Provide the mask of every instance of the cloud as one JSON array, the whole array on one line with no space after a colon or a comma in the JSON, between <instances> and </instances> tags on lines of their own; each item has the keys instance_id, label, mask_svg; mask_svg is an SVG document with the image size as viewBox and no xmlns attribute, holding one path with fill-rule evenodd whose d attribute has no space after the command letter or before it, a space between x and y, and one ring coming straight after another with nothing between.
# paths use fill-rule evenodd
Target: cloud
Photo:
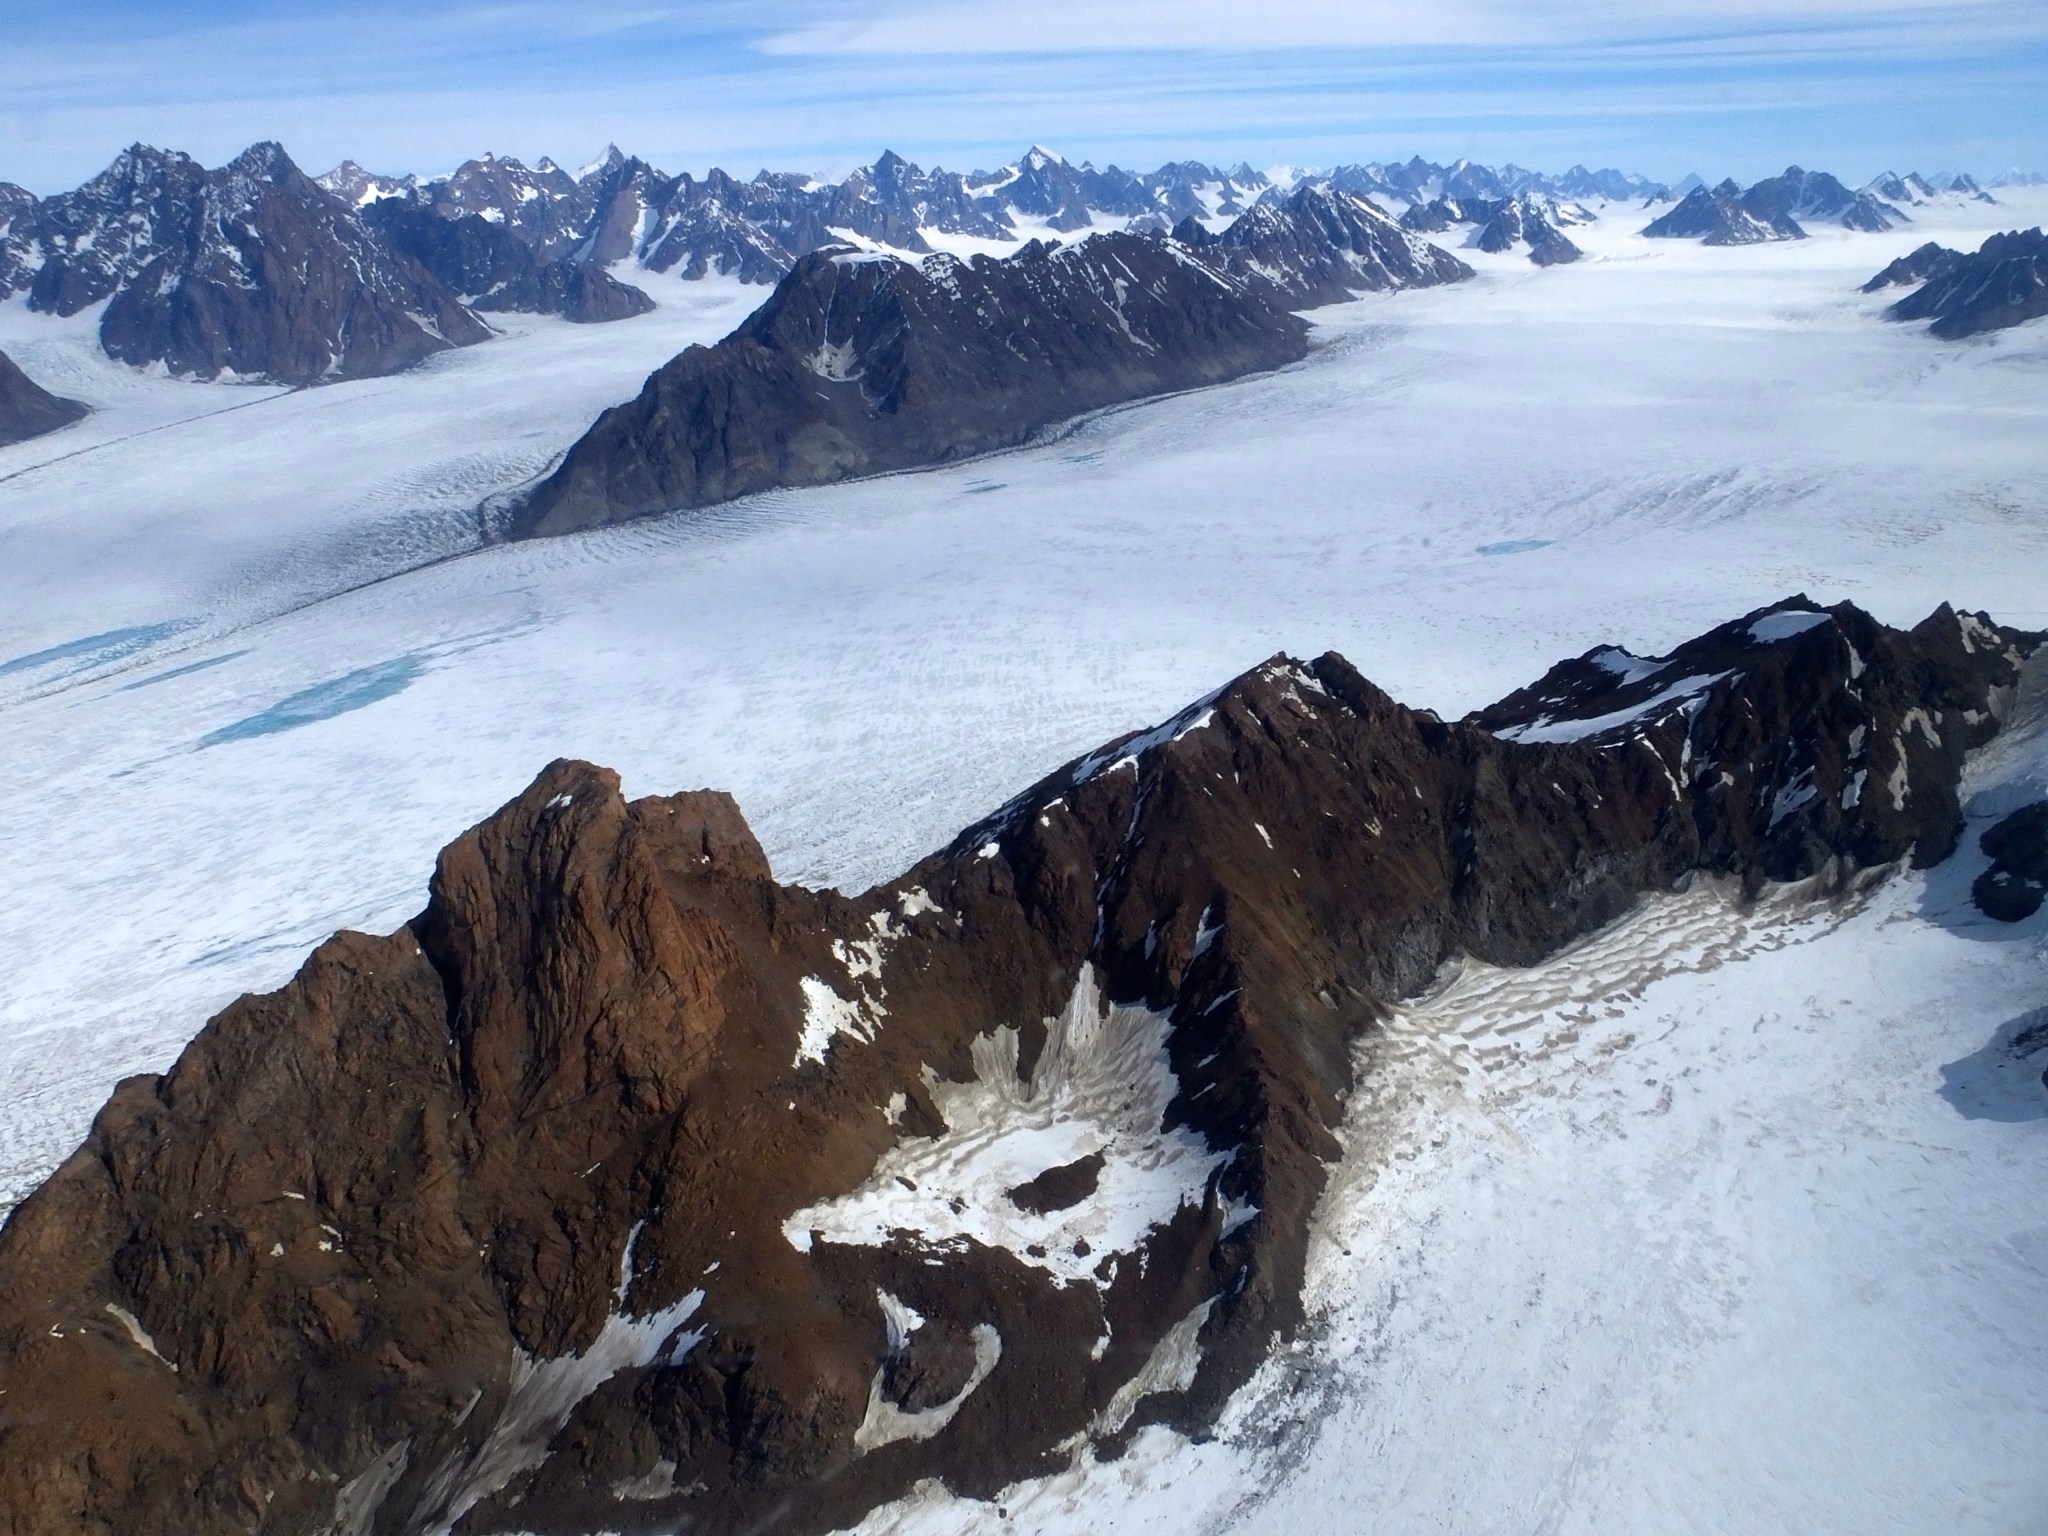
<instances>
[{"instance_id":1,"label":"cloud","mask_svg":"<svg viewBox=\"0 0 2048 1536\"><path fill-rule=\"evenodd\" d=\"M772 33L762 45L770 51L796 54L939 55L1128 51L1557 47L1810 35L1853 44L1858 39L1956 44L2048 34L2048 16L2035 0L1791 0L1729 5L1707 0L1561 0L1532 4L1525 0L1306 0L1260 6L1237 0L1039 0L1031 5L994 0L879 0Z\"/></svg>"},{"instance_id":2,"label":"cloud","mask_svg":"<svg viewBox=\"0 0 2048 1536\"><path fill-rule=\"evenodd\" d=\"M104 0L83 0L84 12L47 6L0 15L0 176L49 193L78 183L134 138L181 148L217 165L257 138L278 138L312 171L349 156L381 170L439 172L483 150L576 162L613 140L671 171L771 167L839 174L886 148L958 169L998 164L1040 138L1075 155L1133 165L1187 157L1324 164L1423 153L1561 167L1581 158L1669 177L1693 169L1750 178L1797 159L1855 176L1887 165L2048 163L2048 125L2038 111L2048 7L1975 0L1939 7L1788 0L1769 31L1695 26L1698 9L1669 0L1507 9L1489 0L1455 0L1410 26L1413 44L1364 46L1355 39L1391 7L1214 5L1110 7L1092 0L948 5L949 32L889 51L877 43L919 16L921 0L709 0L699 3L401 5L397 0L316 0L289 11L154 6L116 27ZM1112 46L1137 23L1144 48ZM1242 33L1253 45L1217 46L1214 38Z\"/></svg>"}]
</instances>

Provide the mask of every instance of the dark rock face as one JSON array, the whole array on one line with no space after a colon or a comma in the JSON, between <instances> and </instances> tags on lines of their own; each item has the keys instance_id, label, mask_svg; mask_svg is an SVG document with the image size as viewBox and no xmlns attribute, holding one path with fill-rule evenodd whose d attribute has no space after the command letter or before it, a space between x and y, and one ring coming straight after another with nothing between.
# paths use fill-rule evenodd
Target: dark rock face
<instances>
[{"instance_id":1,"label":"dark rock face","mask_svg":"<svg viewBox=\"0 0 2048 1536\"><path fill-rule=\"evenodd\" d=\"M207 172L191 157L138 144L121 153L107 170L72 192L41 201L28 219L18 218L10 225L9 243L19 252L9 292L28 287L31 307L67 316L106 298L138 275L167 246L189 246L197 239Z\"/></svg>"},{"instance_id":2,"label":"dark rock face","mask_svg":"<svg viewBox=\"0 0 2048 1536\"><path fill-rule=\"evenodd\" d=\"M1473 210L1482 224L1473 242L1478 249L1490 252L1506 252L1525 245L1530 261L1539 266L1563 265L1582 259L1583 252L1561 232L1560 226L1587 221L1591 215L1571 204L1560 204L1538 195L1523 194L1499 203L1483 205Z\"/></svg>"},{"instance_id":3,"label":"dark rock face","mask_svg":"<svg viewBox=\"0 0 2048 1536\"><path fill-rule=\"evenodd\" d=\"M643 291L612 278L605 269L570 261L542 261L533 247L502 223L468 213L452 218L417 203L394 198L375 202L365 209L362 217L392 251L411 260L455 293L472 311L550 313L583 323L612 321L650 312L655 304Z\"/></svg>"},{"instance_id":4,"label":"dark rock face","mask_svg":"<svg viewBox=\"0 0 2048 1536\"><path fill-rule=\"evenodd\" d=\"M1298 309L1345 301L1363 292L1436 286L1472 277L1472 269L1447 252L1413 236L1366 199L1308 184L1281 202L1263 201L1214 236L1192 218L1176 228L1172 237L1204 262L1283 308Z\"/></svg>"},{"instance_id":5,"label":"dark rock face","mask_svg":"<svg viewBox=\"0 0 2048 1536\"><path fill-rule=\"evenodd\" d=\"M1148 1420L1199 1428L1299 1322L1308 1223L1374 1020L1456 954L1527 964L1697 870L1757 883L1941 855L1956 842L1956 763L1995 728L2032 638L1944 609L1910 632L1794 599L1652 660L1597 650L1460 724L1402 707L1336 657L1273 660L1167 722L1067 765L895 881L856 898L777 885L731 800L708 792L627 803L606 770L565 762L442 853L422 915L390 937L338 934L278 993L238 1001L207 1025L169 1074L122 1083L81 1148L0 1229L0 1528L26 1536L489 1532L830 1530L931 1476L972 1497L1063 1464L1074 1435L1112 1446ZM1014 1182L1021 1156L1059 1134L1085 1154ZM1134 1177L1153 1188L1168 1168L1179 1200L1133 1208ZM1035 1215L1013 1193L1060 1184Z\"/></svg>"},{"instance_id":6,"label":"dark rock face","mask_svg":"<svg viewBox=\"0 0 2048 1536\"><path fill-rule=\"evenodd\" d=\"M545 156L532 168L514 158L489 155L464 163L455 173L423 190L431 208L449 220L472 216L497 224L546 261L566 255L582 243L594 208L597 178L578 181Z\"/></svg>"},{"instance_id":7,"label":"dark rock face","mask_svg":"<svg viewBox=\"0 0 2048 1536\"><path fill-rule=\"evenodd\" d=\"M417 266L386 251L342 205L304 176L277 145L258 145L219 172L207 175L189 238L175 243L159 240L152 260L113 296L101 323L101 342L110 356L135 365L161 361L175 372L211 379L225 373L297 384L372 376L402 369L437 351L486 339L490 332L439 283Z\"/></svg>"},{"instance_id":8,"label":"dark rock face","mask_svg":"<svg viewBox=\"0 0 2048 1536\"><path fill-rule=\"evenodd\" d=\"M89 408L80 402L54 396L30 380L5 352L0 352L0 447L49 433L89 415Z\"/></svg>"},{"instance_id":9,"label":"dark rock face","mask_svg":"<svg viewBox=\"0 0 2048 1536\"><path fill-rule=\"evenodd\" d=\"M1699 238L1709 246L1746 245L1778 240L1806 238L1804 230L1792 219L1780 213L1759 213L1748 207L1740 188L1731 180L1724 180L1719 186L1694 188L1678 205L1646 226L1642 233L1651 238Z\"/></svg>"},{"instance_id":10,"label":"dark rock face","mask_svg":"<svg viewBox=\"0 0 2048 1536\"><path fill-rule=\"evenodd\" d=\"M1895 259L1863 285L1860 292L1873 293L1894 286L1909 286L1947 275L1963 257L1961 253L1932 242L1927 242L1905 256Z\"/></svg>"},{"instance_id":11,"label":"dark rock face","mask_svg":"<svg viewBox=\"0 0 2048 1536\"><path fill-rule=\"evenodd\" d=\"M209 172L186 156L135 146L78 191L42 201L9 237L21 247L31 307L67 314L106 299L100 338L109 355L131 364L165 363L172 371L210 379L226 374L300 384L393 372L446 347L483 340L489 330L429 274L386 249L341 201L304 176L277 145L261 143L221 170Z\"/></svg>"},{"instance_id":12,"label":"dark rock face","mask_svg":"<svg viewBox=\"0 0 2048 1536\"><path fill-rule=\"evenodd\" d=\"M1931 319L1930 333L1947 340L2016 325L2048 313L2048 237L2038 228L1990 235L1975 254L1960 257L1918 289L1886 310L1888 319L1900 321Z\"/></svg>"},{"instance_id":13,"label":"dark rock face","mask_svg":"<svg viewBox=\"0 0 2048 1536\"><path fill-rule=\"evenodd\" d=\"M1790 166L1781 176L1758 182L1743 195L1743 205L1760 220L1779 226L1801 220L1834 222L1853 230L1881 233L1909 220L1904 213L1866 192L1852 192L1832 175Z\"/></svg>"},{"instance_id":14,"label":"dark rock face","mask_svg":"<svg viewBox=\"0 0 2048 1536\"><path fill-rule=\"evenodd\" d=\"M811 485L952 460L1019 443L1053 422L1121 401L1223 381L1295 360L1306 352L1306 326L1166 241L1113 234L1054 250L1035 243L1005 260L932 257L923 263L824 251L804 258L758 311L716 347L689 349L651 376L637 399L606 412L508 521L511 536L551 534L673 509L705 506L771 487Z\"/></svg>"},{"instance_id":15,"label":"dark rock face","mask_svg":"<svg viewBox=\"0 0 2048 1536\"><path fill-rule=\"evenodd\" d=\"M1096 1192L1104 1163L1104 1157L1099 1152L1047 1170L1008 1191L1010 1201L1023 1210L1038 1214L1070 1208Z\"/></svg>"},{"instance_id":16,"label":"dark rock face","mask_svg":"<svg viewBox=\"0 0 2048 1536\"><path fill-rule=\"evenodd\" d=\"M1993 863L1972 885L1973 902L1989 917L2009 923L2025 920L2039 910L2048 894L2048 802L2037 802L2004 818L1981 836L1980 847Z\"/></svg>"}]
</instances>

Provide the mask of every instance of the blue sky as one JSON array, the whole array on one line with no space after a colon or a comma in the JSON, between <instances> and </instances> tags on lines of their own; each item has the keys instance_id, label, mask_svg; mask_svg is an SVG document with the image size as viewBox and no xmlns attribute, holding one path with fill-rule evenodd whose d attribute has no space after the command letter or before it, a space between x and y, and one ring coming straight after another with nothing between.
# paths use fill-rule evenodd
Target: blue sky
<instances>
[{"instance_id":1,"label":"blue sky","mask_svg":"<svg viewBox=\"0 0 2048 1536\"><path fill-rule=\"evenodd\" d=\"M439 171L483 150L577 162L614 141L670 170L793 168L839 173L887 148L955 168L997 164L1037 140L1074 157L1149 167L1170 158L1318 164L1419 154L1560 169L1576 160L1674 178L1689 170L1750 180L1794 161L1860 181L1882 169L2048 169L2048 0L1771 0L1165 0L643 0L596 7L529 3L401 4L391 0L78 0L56 7L9 1L0 8L0 175L44 194L78 183L134 139L181 148L217 164L254 139L276 138L314 172L348 155L382 171Z\"/></svg>"}]
</instances>

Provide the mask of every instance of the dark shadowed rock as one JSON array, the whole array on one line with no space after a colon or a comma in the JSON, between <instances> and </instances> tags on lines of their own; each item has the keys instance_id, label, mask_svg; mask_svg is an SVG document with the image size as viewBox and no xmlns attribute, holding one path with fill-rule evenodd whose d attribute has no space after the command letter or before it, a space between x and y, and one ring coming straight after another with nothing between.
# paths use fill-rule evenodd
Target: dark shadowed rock
<instances>
[{"instance_id":1,"label":"dark shadowed rock","mask_svg":"<svg viewBox=\"0 0 2048 1536\"><path fill-rule=\"evenodd\" d=\"M1962 254L1933 242L1929 242L1890 263L1862 286L1860 292L1873 293L1894 286L1909 286L1948 275L1962 258Z\"/></svg>"},{"instance_id":2,"label":"dark shadowed rock","mask_svg":"<svg viewBox=\"0 0 2048 1536\"><path fill-rule=\"evenodd\" d=\"M705 506L773 487L812 485L952 460L1018 444L1054 422L1121 401L1219 382L1295 360L1306 352L1306 326L1167 242L1119 233L1054 250L1035 243L1004 260L931 257L921 263L843 252L806 256L758 311L716 347L693 347L653 374L636 400L607 411L508 520L513 537L558 533L673 509Z\"/></svg>"},{"instance_id":3,"label":"dark shadowed rock","mask_svg":"<svg viewBox=\"0 0 2048 1536\"><path fill-rule=\"evenodd\" d=\"M54 396L29 379L5 352L0 352L0 447L47 434L89 415L89 407L80 402Z\"/></svg>"},{"instance_id":4,"label":"dark shadowed rock","mask_svg":"<svg viewBox=\"0 0 2048 1536\"><path fill-rule=\"evenodd\" d=\"M2019 922L2039 911L2048 892L2048 802L2037 802L2006 817L1980 836L1980 849L1992 860L1990 867L1974 881L1971 894L1976 905L1987 915L2004 922Z\"/></svg>"},{"instance_id":5,"label":"dark shadowed rock","mask_svg":"<svg viewBox=\"0 0 2048 1536\"><path fill-rule=\"evenodd\" d=\"M447 288L408 259L390 253L347 205L303 175L276 144L260 144L216 172L186 157L135 145L79 191L40 202L29 222L37 266L29 285L30 307L67 314L108 299L99 334L107 354L132 364L164 363L172 372L210 379L225 374L300 384L393 372L440 350L485 339L490 332Z\"/></svg>"},{"instance_id":6,"label":"dark shadowed rock","mask_svg":"<svg viewBox=\"0 0 2048 1536\"><path fill-rule=\"evenodd\" d=\"M1641 233L1650 238L1698 238L1708 246L1733 246L1805 238L1805 231L1790 217L1772 212L1758 213L1747 206L1741 190L1731 179L1714 186L1696 188L1673 208L1647 225Z\"/></svg>"},{"instance_id":7,"label":"dark shadowed rock","mask_svg":"<svg viewBox=\"0 0 2048 1536\"><path fill-rule=\"evenodd\" d=\"M504 223L469 213L451 217L414 202L394 198L374 202L365 209L362 217L392 251L412 261L458 295L467 308L481 312L519 312L555 314L582 324L618 320L650 312L655 304L643 291L614 279L604 268L567 260L544 261Z\"/></svg>"},{"instance_id":8,"label":"dark shadowed rock","mask_svg":"<svg viewBox=\"0 0 2048 1536\"><path fill-rule=\"evenodd\" d=\"M337 934L282 991L238 1001L207 1024L168 1074L123 1082L79 1150L0 1228L0 1528L21 1536L492 1532L826 1532L931 1478L978 1498L1155 1420L1199 1431L1276 1345L1298 1332L1309 1224L1378 1020L1454 955L1527 965L1697 871L1756 885L1938 857L1955 843L1961 753L1994 732L2033 638L1943 608L1911 632L1794 599L1654 659L1599 649L1458 724L1397 704L1338 657L1271 660L1175 717L1061 768L893 882L855 898L775 884L732 802L710 793L626 802L608 771L564 761L441 855L422 914L390 937ZM1012 1196L1017 1160L1078 1131L1097 1139L1100 1165L1030 1210ZM1132 1385L1169 1340L1193 1368ZM1168 1196L1133 1227L1130 1200L1165 1180Z\"/></svg>"},{"instance_id":9,"label":"dark shadowed rock","mask_svg":"<svg viewBox=\"0 0 2048 1536\"><path fill-rule=\"evenodd\" d=\"M1885 232L1910 217L1867 192L1853 192L1830 174L1792 166L1779 176L1755 183L1743 196L1743 206L1759 219L1776 227L1797 227L1796 221L1837 223L1846 228L1864 232Z\"/></svg>"},{"instance_id":10,"label":"dark shadowed rock","mask_svg":"<svg viewBox=\"0 0 2048 1536\"><path fill-rule=\"evenodd\" d=\"M1008 1191L1008 1198L1022 1210L1039 1214L1069 1208L1096 1192L1104 1161L1102 1154L1093 1153L1078 1160L1049 1169Z\"/></svg>"},{"instance_id":11,"label":"dark shadowed rock","mask_svg":"<svg viewBox=\"0 0 2048 1536\"><path fill-rule=\"evenodd\" d=\"M595 204L598 179L577 180L545 156L531 168L515 158L488 154L460 166L455 172L423 189L425 203L442 216L456 221L471 215L495 224L530 249L545 262L568 255L584 243Z\"/></svg>"},{"instance_id":12,"label":"dark shadowed rock","mask_svg":"<svg viewBox=\"0 0 2048 1536\"><path fill-rule=\"evenodd\" d=\"M2048 313L2048 237L2038 228L1991 235L1974 255L1961 256L1917 290L1887 309L1885 317L1898 321L1931 319L1930 333L1947 340L2016 325Z\"/></svg>"}]
</instances>

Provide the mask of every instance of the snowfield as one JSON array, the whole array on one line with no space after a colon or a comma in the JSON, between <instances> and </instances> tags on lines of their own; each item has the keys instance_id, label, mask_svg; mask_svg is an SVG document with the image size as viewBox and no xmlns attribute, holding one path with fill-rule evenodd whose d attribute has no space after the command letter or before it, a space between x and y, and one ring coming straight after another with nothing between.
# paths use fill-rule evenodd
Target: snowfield
<instances>
[{"instance_id":1,"label":"snowfield","mask_svg":"<svg viewBox=\"0 0 2048 1536\"><path fill-rule=\"evenodd\" d=\"M1860 282L1928 238L1960 245L2048 219L2048 189L2008 189L2001 205L1922 210L1905 230L1724 251L1637 236L1650 215L1625 205L1570 233L1589 259L1552 271L1468 250L1478 281L1316 311L1317 349L1284 373L1101 415L1030 449L941 470L749 501L566 539L472 551L477 501L533 474L681 345L722 335L768 290L625 273L663 307L609 326L494 316L507 334L399 377L295 393L144 377L97 356L90 326L0 305L0 343L42 384L101 407L81 426L0 453L0 1162L0 1212L67 1154L118 1077L164 1068L209 1014L242 991L275 987L337 926L389 930L420 909L435 851L562 755L616 766L633 795L709 785L734 791L784 879L857 888L893 873L1061 761L1174 712L1275 652L1337 650L1402 700L1460 715L1601 642L1649 654L1794 590L1912 623L1943 600L2048 629L2048 322L1951 345L1882 321ZM2048 788L2038 697L2029 721L1973 765L1964 851L1831 903L1784 891L1745 911L1707 884L1653 903L1534 971L1448 973L1377 1039L1314 1242L1310 1334L1261 1373L1209 1444L1148 1430L1128 1455L967 1507L932 1489L865 1522L864 1531L2022 1532L2048 1525L2048 1220L2048 1058L2006 1049L2048 1010L2048 914L2004 928L1968 906L1979 829Z\"/></svg>"}]
</instances>

